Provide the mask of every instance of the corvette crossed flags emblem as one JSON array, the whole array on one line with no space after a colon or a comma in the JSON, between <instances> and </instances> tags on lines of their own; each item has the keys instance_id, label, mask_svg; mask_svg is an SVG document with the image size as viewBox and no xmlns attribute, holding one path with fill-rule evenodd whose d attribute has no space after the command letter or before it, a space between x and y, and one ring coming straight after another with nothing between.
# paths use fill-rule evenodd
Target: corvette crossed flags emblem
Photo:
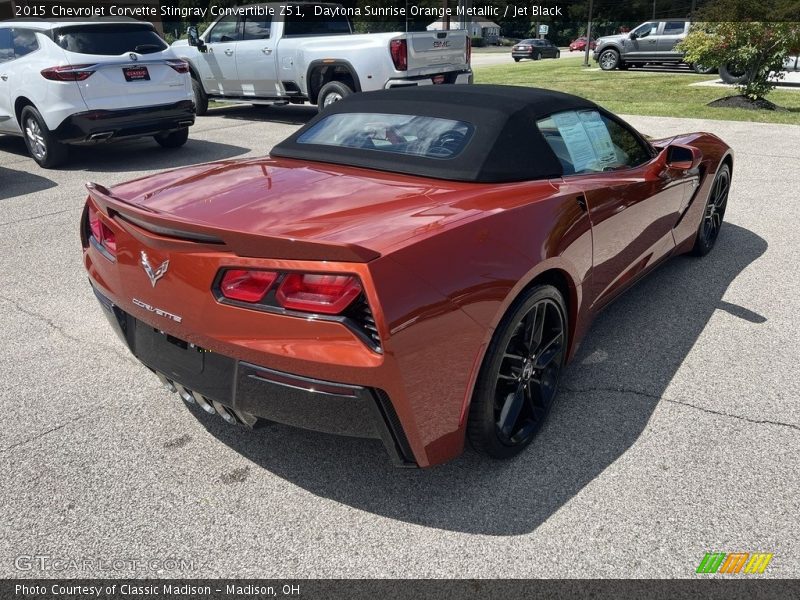
<instances>
[{"instance_id":1,"label":"corvette crossed flags emblem","mask_svg":"<svg viewBox=\"0 0 800 600\"><path fill-rule=\"evenodd\" d=\"M143 251L141 251L141 264L153 287L155 287L157 282L167 271L169 264L169 260L164 261L164 262L154 270L150 263L147 254Z\"/></svg>"}]
</instances>

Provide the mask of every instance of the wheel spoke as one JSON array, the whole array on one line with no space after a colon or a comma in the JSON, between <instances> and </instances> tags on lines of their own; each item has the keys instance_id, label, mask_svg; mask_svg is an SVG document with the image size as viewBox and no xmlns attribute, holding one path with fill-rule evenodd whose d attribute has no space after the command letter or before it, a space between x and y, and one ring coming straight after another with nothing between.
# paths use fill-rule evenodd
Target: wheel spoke
<instances>
[{"instance_id":1,"label":"wheel spoke","mask_svg":"<svg viewBox=\"0 0 800 600\"><path fill-rule=\"evenodd\" d=\"M533 354L538 348L542 340L545 319L546 303L541 303L534 308L536 309L529 312L526 318L525 336L526 346L529 354Z\"/></svg>"},{"instance_id":2,"label":"wheel spoke","mask_svg":"<svg viewBox=\"0 0 800 600\"><path fill-rule=\"evenodd\" d=\"M518 385L515 391L507 395L503 406L500 413L497 425L504 436L509 440L513 435L514 429L525 401L524 385Z\"/></svg>"},{"instance_id":3,"label":"wheel spoke","mask_svg":"<svg viewBox=\"0 0 800 600\"><path fill-rule=\"evenodd\" d=\"M563 332L559 331L551 340L542 346L535 361L535 367L538 369L543 369L547 367L557 355L559 355L562 346L561 342L563 338Z\"/></svg>"}]
</instances>

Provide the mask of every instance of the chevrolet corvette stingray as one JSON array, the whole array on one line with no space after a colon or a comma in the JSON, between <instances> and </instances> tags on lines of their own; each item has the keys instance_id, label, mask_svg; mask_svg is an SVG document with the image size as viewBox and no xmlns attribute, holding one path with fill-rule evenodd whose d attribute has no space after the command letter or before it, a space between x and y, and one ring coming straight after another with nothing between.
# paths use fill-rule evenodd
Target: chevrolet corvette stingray
<instances>
[{"instance_id":1,"label":"chevrolet corvette stingray","mask_svg":"<svg viewBox=\"0 0 800 600\"><path fill-rule=\"evenodd\" d=\"M93 290L112 326L132 353L182 399L237 425L252 426L263 420L332 433L380 439L396 465L428 467L457 457L467 439L478 452L496 458L514 457L534 439L554 404L560 376L598 311L667 258L686 252L702 256L713 248L724 217L733 168L731 148L711 133L691 133L651 141L614 115L586 99L542 89L477 85L420 87L356 94L327 108L262 158L224 161L176 169L108 188L90 183L80 229L85 263Z\"/></svg>"}]
</instances>

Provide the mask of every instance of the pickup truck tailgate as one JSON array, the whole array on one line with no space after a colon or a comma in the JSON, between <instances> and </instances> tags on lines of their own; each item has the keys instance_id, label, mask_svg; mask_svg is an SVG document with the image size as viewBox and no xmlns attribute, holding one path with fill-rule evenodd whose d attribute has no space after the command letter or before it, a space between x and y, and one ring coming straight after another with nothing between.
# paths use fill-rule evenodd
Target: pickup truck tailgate
<instances>
[{"instance_id":1,"label":"pickup truck tailgate","mask_svg":"<svg viewBox=\"0 0 800 600\"><path fill-rule=\"evenodd\" d=\"M408 34L408 68L409 74L426 74L436 70L440 71L467 68L467 30L451 30L449 31L435 31L417 32Z\"/></svg>"}]
</instances>

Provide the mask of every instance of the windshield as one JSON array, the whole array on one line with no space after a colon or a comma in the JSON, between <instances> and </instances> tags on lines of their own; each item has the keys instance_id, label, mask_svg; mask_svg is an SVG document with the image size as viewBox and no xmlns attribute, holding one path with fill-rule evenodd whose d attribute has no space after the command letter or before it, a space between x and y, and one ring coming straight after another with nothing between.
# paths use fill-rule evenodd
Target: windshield
<instances>
[{"instance_id":1,"label":"windshield","mask_svg":"<svg viewBox=\"0 0 800 600\"><path fill-rule=\"evenodd\" d=\"M54 39L59 46L68 51L82 54L116 56L130 52L145 54L160 52L166 49L167 45L150 26L133 24L115 24L113 25L101 25L75 26L60 28L54 32Z\"/></svg>"},{"instance_id":2,"label":"windshield","mask_svg":"<svg viewBox=\"0 0 800 600\"><path fill-rule=\"evenodd\" d=\"M340 113L325 117L297 139L299 144L312 144L382 151L427 158L444 159L455 157L465 148L472 136L475 127L465 122L432 117L374 113Z\"/></svg>"}]
</instances>

